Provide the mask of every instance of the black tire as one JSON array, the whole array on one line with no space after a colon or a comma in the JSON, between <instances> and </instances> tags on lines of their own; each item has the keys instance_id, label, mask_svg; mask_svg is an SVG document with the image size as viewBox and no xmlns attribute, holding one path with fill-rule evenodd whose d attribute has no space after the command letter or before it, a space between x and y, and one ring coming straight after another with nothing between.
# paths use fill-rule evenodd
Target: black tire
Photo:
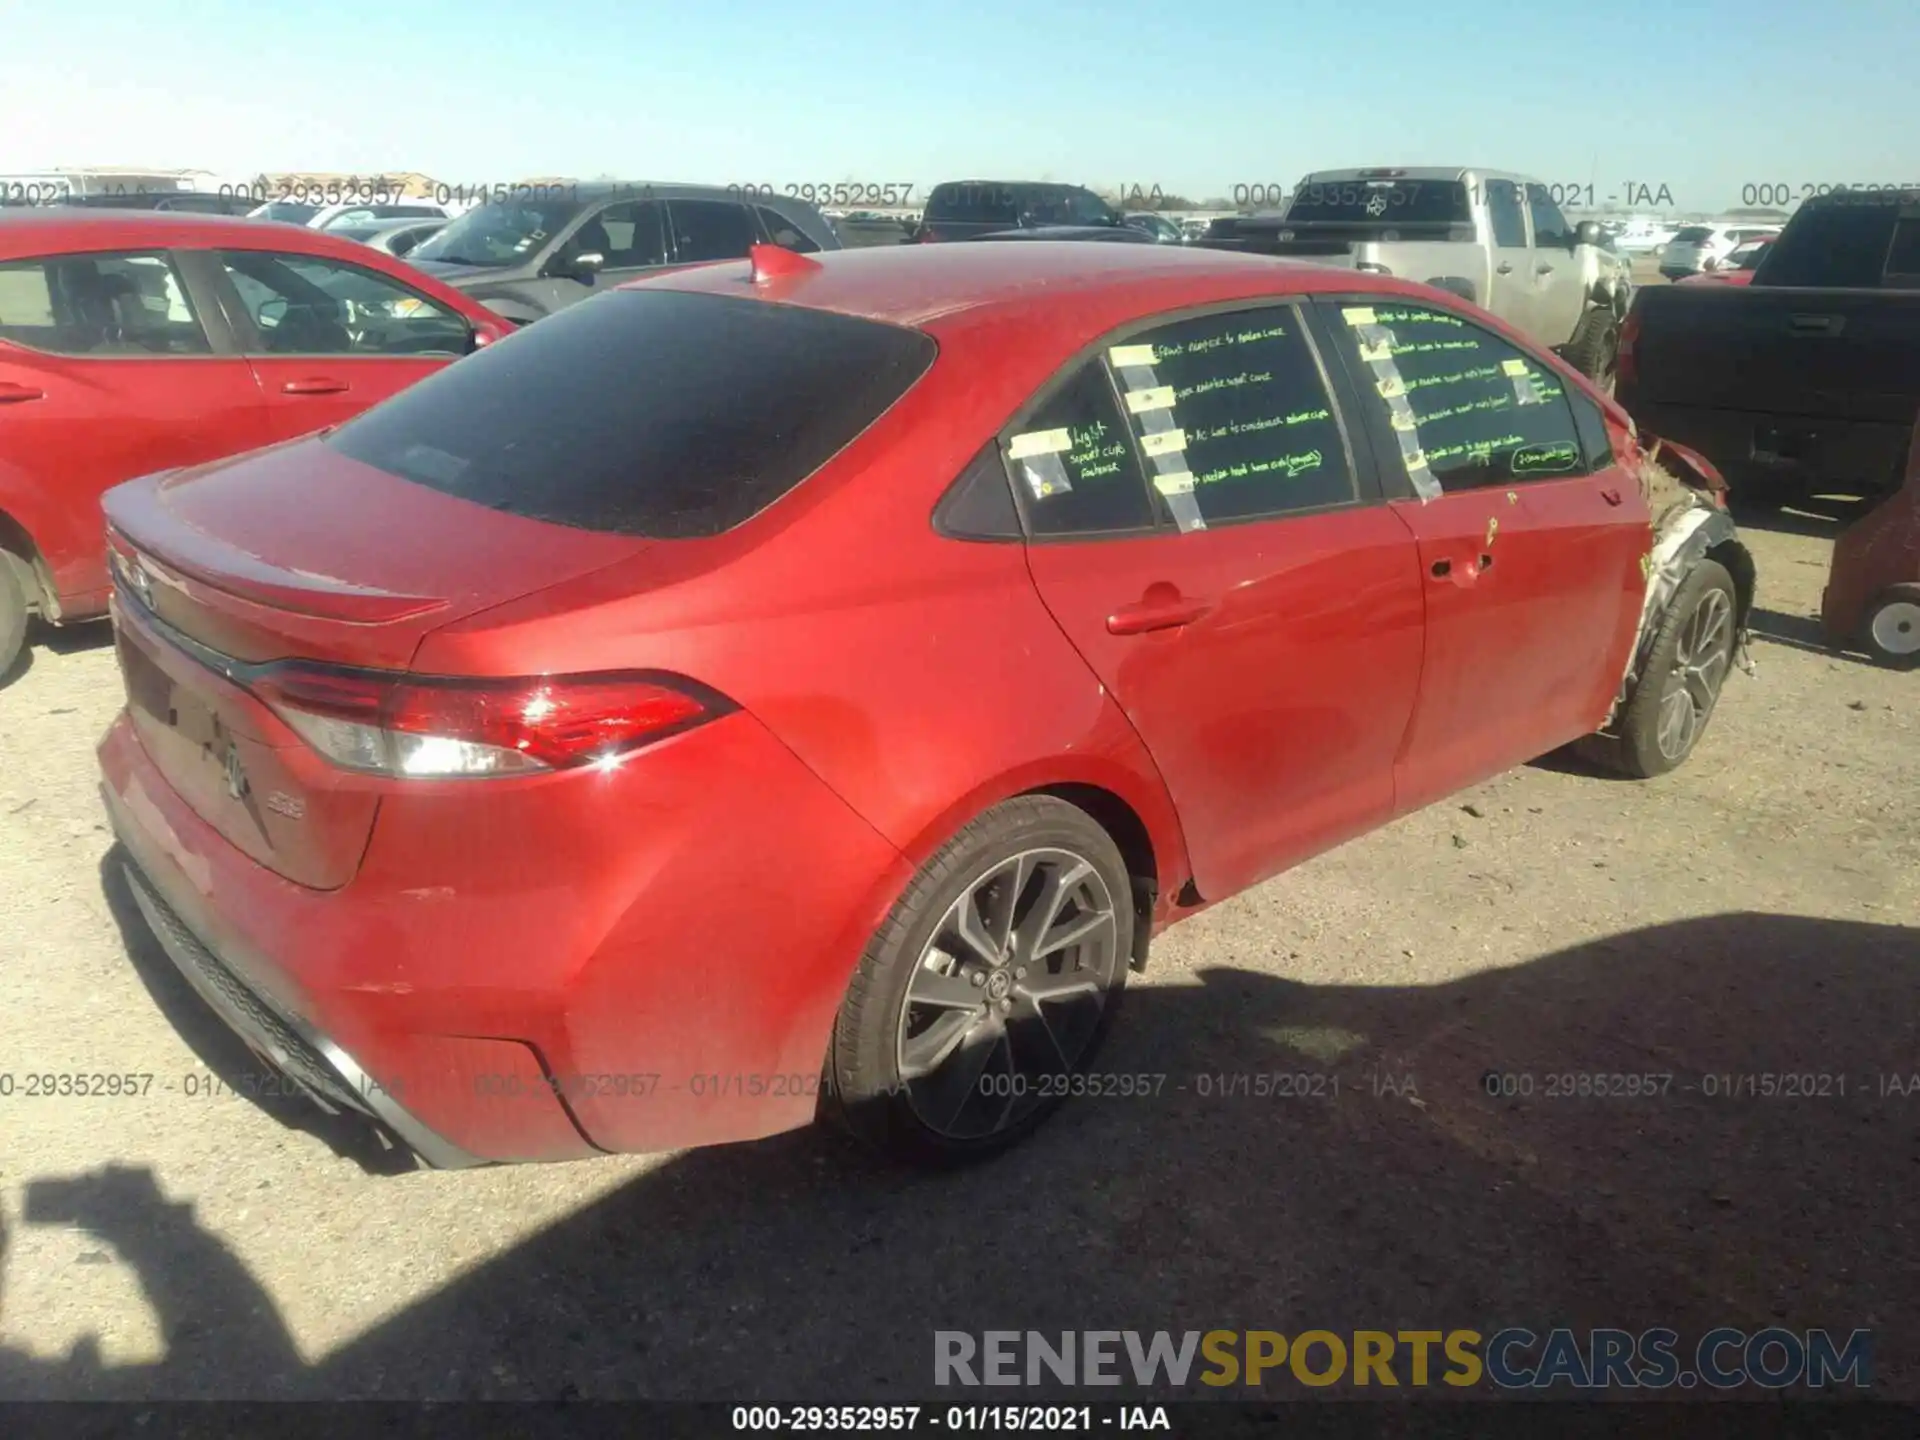
<instances>
[{"instance_id":1,"label":"black tire","mask_svg":"<svg viewBox=\"0 0 1920 1440\"><path fill-rule=\"evenodd\" d=\"M1899 585L1890 588L1875 599L1861 627L1860 642L1867 653L1876 663L1890 669L1905 671L1920 669L1920 585Z\"/></svg>"},{"instance_id":2,"label":"black tire","mask_svg":"<svg viewBox=\"0 0 1920 1440\"><path fill-rule=\"evenodd\" d=\"M1583 315L1563 353L1565 359L1604 390L1611 394L1617 361L1619 334L1618 322L1610 309L1589 308Z\"/></svg>"},{"instance_id":3,"label":"black tire","mask_svg":"<svg viewBox=\"0 0 1920 1440\"><path fill-rule=\"evenodd\" d=\"M1073 1088L1067 1077L1086 1074L1119 1008L1134 940L1135 914L1127 867L1110 835L1083 810L1051 796L1024 796L994 806L967 825L919 870L864 951L837 1017L831 1045L825 1111L862 1140L900 1159L928 1165L959 1165L999 1154L1038 1128ZM1077 865L1032 857L1069 856L1085 867L1086 879L1074 881L1052 933L1083 919L1105 938L1074 945L1036 961L1015 955L995 966L958 943L951 919L959 909L984 917L989 930L1023 858L1035 868L1013 899L1012 920L1030 919L1042 908L1054 876L1079 875ZM1035 1002L1028 989L1078 985L1084 993ZM925 1069L902 1064L914 1047L944 1055ZM910 1002L910 987L952 987L930 1003ZM1022 1066L1043 1040L1050 1065ZM1111 929L1100 929L1099 895L1108 899ZM1012 979L1038 966L1039 981ZM983 997L980 1013L970 1007L975 993Z\"/></svg>"},{"instance_id":4,"label":"black tire","mask_svg":"<svg viewBox=\"0 0 1920 1440\"><path fill-rule=\"evenodd\" d=\"M1673 771L1690 756L1709 725L1726 675L1731 668L1737 627L1738 599L1731 575L1718 561L1701 560L1685 578L1663 618L1645 668L1616 718L1614 734L1589 737L1579 748L1589 759L1632 778L1646 779ZM1680 678L1683 639L1691 646L1695 638L1688 631L1699 616L1702 628L1712 622L1702 612L1717 605L1721 619L1717 667L1703 685L1685 685L1691 714L1683 738L1670 731L1663 738L1662 719L1670 693L1670 682Z\"/></svg>"},{"instance_id":5,"label":"black tire","mask_svg":"<svg viewBox=\"0 0 1920 1440\"><path fill-rule=\"evenodd\" d=\"M21 581L20 567L13 556L0 551L0 682L8 678L24 646L28 617L28 607Z\"/></svg>"}]
</instances>

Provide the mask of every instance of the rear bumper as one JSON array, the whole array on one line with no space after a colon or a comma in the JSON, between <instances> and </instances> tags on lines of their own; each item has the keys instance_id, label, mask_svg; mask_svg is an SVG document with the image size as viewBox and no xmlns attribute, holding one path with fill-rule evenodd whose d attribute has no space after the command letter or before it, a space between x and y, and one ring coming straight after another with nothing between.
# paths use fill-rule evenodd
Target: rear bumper
<instances>
[{"instance_id":1,"label":"rear bumper","mask_svg":"<svg viewBox=\"0 0 1920 1440\"><path fill-rule=\"evenodd\" d=\"M366 1114L434 1166L569 1159L754 1139L809 1123L816 1113L831 1026L857 958L910 871L904 859L749 715L741 712L648 749L617 771L424 788L384 800L365 857L349 883L328 892L292 883L230 843L170 788L124 712L99 746L106 807L131 863L133 892L175 965L247 1044L324 1104Z\"/></svg>"},{"instance_id":2,"label":"rear bumper","mask_svg":"<svg viewBox=\"0 0 1920 1440\"><path fill-rule=\"evenodd\" d=\"M327 1111L351 1110L384 1127L431 1168L465 1168L487 1163L442 1137L413 1115L345 1052L304 1019L279 1009L247 985L236 968L215 955L160 894L135 861L127 860L122 869L134 899L165 953L211 1008L260 1057ZM124 847L127 841L109 790L106 803Z\"/></svg>"}]
</instances>

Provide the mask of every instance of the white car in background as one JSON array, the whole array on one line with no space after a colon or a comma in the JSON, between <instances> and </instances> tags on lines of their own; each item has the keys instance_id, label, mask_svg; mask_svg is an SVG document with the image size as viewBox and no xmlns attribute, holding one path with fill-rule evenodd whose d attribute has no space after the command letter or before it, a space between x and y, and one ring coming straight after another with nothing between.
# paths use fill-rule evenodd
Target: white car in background
<instances>
[{"instance_id":1,"label":"white car in background","mask_svg":"<svg viewBox=\"0 0 1920 1440\"><path fill-rule=\"evenodd\" d=\"M1615 248L1624 253L1632 255L1657 253L1675 237L1677 231L1674 225L1642 217L1628 221L1616 234L1614 242Z\"/></svg>"},{"instance_id":2,"label":"white car in background","mask_svg":"<svg viewBox=\"0 0 1920 1440\"><path fill-rule=\"evenodd\" d=\"M1719 221L1685 226L1678 231L1660 254L1659 270L1663 277L1675 281L1722 268L1737 247L1749 240L1778 232L1779 227L1747 222Z\"/></svg>"}]
</instances>

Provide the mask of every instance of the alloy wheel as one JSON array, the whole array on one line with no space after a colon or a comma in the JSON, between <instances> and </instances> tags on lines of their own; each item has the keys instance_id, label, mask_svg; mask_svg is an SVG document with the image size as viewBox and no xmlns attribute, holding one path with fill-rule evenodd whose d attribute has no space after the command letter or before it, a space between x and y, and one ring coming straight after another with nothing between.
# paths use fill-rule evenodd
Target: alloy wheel
<instances>
[{"instance_id":1,"label":"alloy wheel","mask_svg":"<svg viewBox=\"0 0 1920 1440\"><path fill-rule=\"evenodd\" d=\"M949 1139L977 1140L999 1133L1048 1101L1067 1093L1067 1082L1096 1035L1121 963L1114 897L1098 869L1085 856L1053 847L1025 851L998 862L972 881L948 909L916 962L900 1011L896 1056L898 1076L920 1122Z\"/></svg>"},{"instance_id":2,"label":"alloy wheel","mask_svg":"<svg viewBox=\"0 0 1920 1440\"><path fill-rule=\"evenodd\" d=\"M1663 758L1676 763L1691 750L1712 711L1732 658L1733 620L1730 598L1722 588L1705 589L1679 633L1673 662L1662 688L1656 740Z\"/></svg>"}]
</instances>

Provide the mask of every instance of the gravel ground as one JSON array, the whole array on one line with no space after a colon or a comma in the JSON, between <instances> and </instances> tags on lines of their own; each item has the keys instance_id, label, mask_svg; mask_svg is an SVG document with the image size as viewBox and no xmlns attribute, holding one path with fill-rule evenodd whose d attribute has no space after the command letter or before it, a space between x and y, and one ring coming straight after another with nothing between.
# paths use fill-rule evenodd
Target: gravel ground
<instances>
[{"instance_id":1,"label":"gravel ground","mask_svg":"<svg viewBox=\"0 0 1920 1440\"><path fill-rule=\"evenodd\" d=\"M1158 1097L1076 1101L1028 1146L981 1170L938 1178L895 1172L820 1131L705 1152L475 1172L394 1174L351 1133L206 1088L249 1063L178 981L101 865L107 851L90 750L121 698L111 649L98 632L57 636L0 698L0 1072L140 1072L157 1078L138 1099L0 1099L0 1394L67 1396L925 1398L936 1328L1496 1329L1509 1324L1873 1328L1877 1389L1920 1398L1920 1257L1911 1202L1920 1162L1920 1099L1881 1090L1920 1071L1912 998L1920 950L1920 680L1820 652L1812 622L1832 525L1788 518L1749 533L1763 575L1755 678L1734 674L1712 731L1689 767L1651 784L1605 780L1551 760L1513 772L1228 902L1163 937L1102 1064L1166 1077ZM1208 1096L1211 1075L1284 1071L1338 1078L1339 1092L1309 1099ZM1545 1098L1550 1074L1671 1074L1668 1093L1639 1099ZM1709 1097L1710 1077L1785 1072L1834 1077L1815 1098ZM1533 1077L1532 1098L1491 1099L1486 1071Z\"/></svg>"}]
</instances>

